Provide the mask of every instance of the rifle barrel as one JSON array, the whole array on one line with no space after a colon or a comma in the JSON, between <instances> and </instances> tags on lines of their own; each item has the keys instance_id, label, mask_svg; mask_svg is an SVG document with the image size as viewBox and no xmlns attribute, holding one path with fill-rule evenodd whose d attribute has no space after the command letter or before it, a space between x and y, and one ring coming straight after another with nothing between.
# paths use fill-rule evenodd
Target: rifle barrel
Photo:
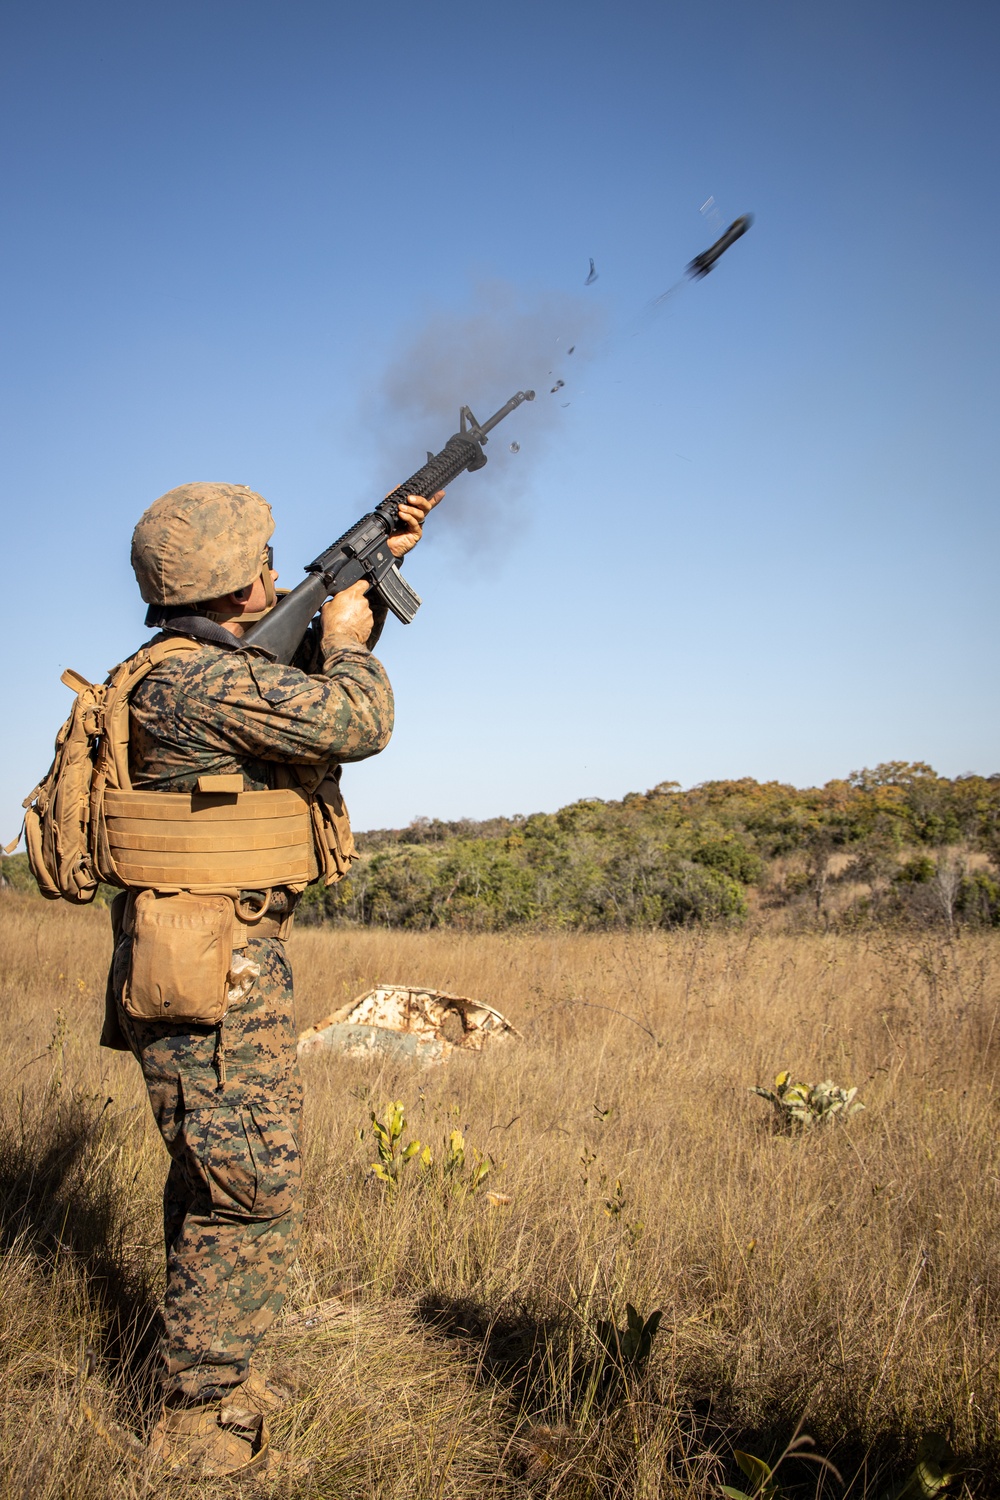
<instances>
[{"instance_id":1,"label":"rifle barrel","mask_svg":"<svg viewBox=\"0 0 1000 1500\"><path fill-rule=\"evenodd\" d=\"M524 390L517 393L497 412L489 419L481 425L479 430L484 434L489 432L518 406L525 401L531 401L535 399L535 392L531 390Z\"/></svg>"}]
</instances>

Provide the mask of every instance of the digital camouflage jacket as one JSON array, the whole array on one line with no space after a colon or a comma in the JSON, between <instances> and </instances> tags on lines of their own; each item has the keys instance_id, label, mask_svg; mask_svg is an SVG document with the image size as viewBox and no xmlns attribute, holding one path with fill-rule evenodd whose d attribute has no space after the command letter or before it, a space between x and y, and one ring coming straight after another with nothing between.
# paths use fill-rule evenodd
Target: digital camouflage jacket
<instances>
[{"instance_id":1,"label":"digital camouflage jacket","mask_svg":"<svg viewBox=\"0 0 1000 1500\"><path fill-rule=\"evenodd\" d=\"M335 639L324 653L321 672L313 674L273 662L252 651L243 651L233 636L233 647L206 640L201 650L170 657L153 670L132 693L130 715L130 772L134 788L159 791L190 792L201 774L242 772L246 790L265 790L274 785L273 765L318 765L326 761L357 762L381 751L389 740L393 722L393 698L385 670L377 658L351 638Z\"/></svg>"}]
</instances>

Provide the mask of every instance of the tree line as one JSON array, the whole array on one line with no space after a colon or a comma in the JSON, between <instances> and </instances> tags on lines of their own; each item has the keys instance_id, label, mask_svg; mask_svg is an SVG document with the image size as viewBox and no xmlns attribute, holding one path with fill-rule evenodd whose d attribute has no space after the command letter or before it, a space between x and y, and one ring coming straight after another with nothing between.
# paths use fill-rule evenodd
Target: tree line
<instances>
[{"instance_id":1,"label":"tree line","mask_svg":"<svg viewBox=\"0 0 1000 1500\"><path fill-rule=\"evenodd\" d=\"M823 921L895 920L1000 925L1000 775L943 778L925 763L892 762L808 789L750 779L707 782L686 791L671 781L615 801L585 798L550 814L453 821L418 818L406 828L375 830L357 836L361 857L348 879L328 891L307 891L301 914L307 919L420 928L446 927L486 932L530 925L588 929L744 921L752 907L786 907Z\"/></svg>"}]
</instances>

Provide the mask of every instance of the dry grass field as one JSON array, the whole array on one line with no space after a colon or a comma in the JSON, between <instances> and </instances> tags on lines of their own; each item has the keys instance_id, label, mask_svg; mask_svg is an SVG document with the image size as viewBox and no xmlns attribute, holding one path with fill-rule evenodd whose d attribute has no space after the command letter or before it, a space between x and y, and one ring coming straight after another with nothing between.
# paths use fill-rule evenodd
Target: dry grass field
<instances>
[{"instance_id":1,"label":"dry grass field","mask_svg":"<svg viewBox=\"0 0 1000 1500\"><path fill-rule=\"evenodd\" d=\"M378 980L420 983L488 1000L518 1025L523 1041L425 1071L412 1063L306 1058L307 1220L292 1309L338 1294L350 1311L316 1330L279 1329L264 1359L295 1393L274 1438L300 1465L243 1488L246 1494L359 1500L555 1496L568 1500L720 1496L722 1483L748 1488L732 1458L737 1448L774 1461L801 1422L843 1478L791 1457L777 1471L781 1493L882 1497L907 1476L922 1435L947 1434L963 1469L950 1494L1000 1495L1000 1147L998 1141L1000 938L995 935L786 934L752 926L737 932L493 937L311 929L292 937L301 1028ZM150 1402L148 1364L162 1274L157 1203L166 1163L131 1060L97 1050L108 916L0 895L3 1102L0 1123L0 1467L3 1496L32 1500L233 1494L234 1486L165 1484L119 1448L118 1430L139 1431ZM771 1106L748 1091L788 1067L796 1077L857 1086L867 1109L846 1122L789 1136L773 1129ZM370 1113L404 1101L407 1133L431 1147L434 1164L408 1163L395 1190L376 1180ZM627 1305L664 1315L645 1364L609 1338L609 1321L624 1329ZM467 1162L446 1172L448 1133L461 1126ZM489 1176L473 1191L475 1161L489 1161Z\"/></svg>"}]
</instances>

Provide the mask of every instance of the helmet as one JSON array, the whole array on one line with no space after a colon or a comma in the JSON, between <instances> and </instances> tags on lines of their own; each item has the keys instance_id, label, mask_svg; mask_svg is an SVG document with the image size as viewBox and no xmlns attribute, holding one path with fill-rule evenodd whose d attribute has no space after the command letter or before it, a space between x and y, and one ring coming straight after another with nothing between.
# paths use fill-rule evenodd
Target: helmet
<instances>
[{"instance_id":1,"label":"helmet","mask_svg":"<svg viewBox=\"0 0 1000 1500\"><path fill-rule=\"evenodd\" d=\"M268 502L244 485L202 482L183 485L158 498L141 516L132 537L131 560L143 600L150 605L170 606L200 603L246 587L265 569L265 549L275 526Z\"/></svg>"}]
</instances>

